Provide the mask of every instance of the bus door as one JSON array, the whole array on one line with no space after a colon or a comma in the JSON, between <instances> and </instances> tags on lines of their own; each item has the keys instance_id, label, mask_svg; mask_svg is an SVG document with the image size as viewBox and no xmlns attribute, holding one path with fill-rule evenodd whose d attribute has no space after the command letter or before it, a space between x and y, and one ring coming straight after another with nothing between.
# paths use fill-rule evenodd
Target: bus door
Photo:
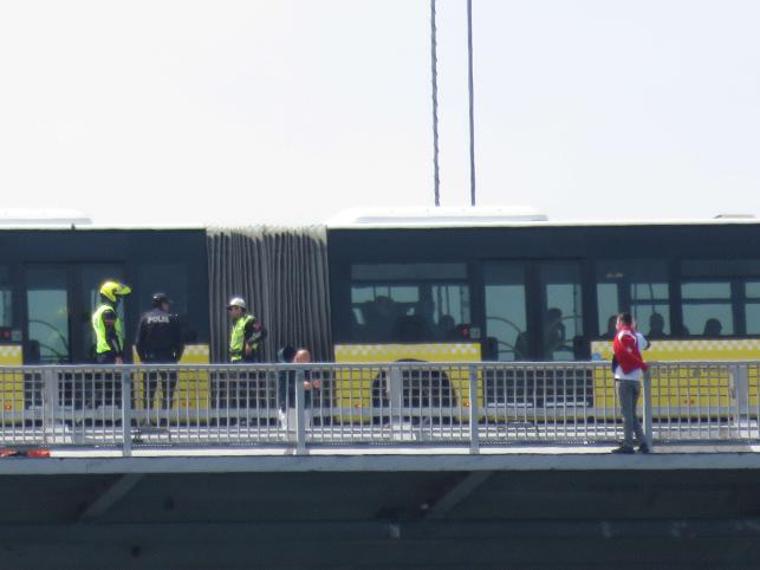
<instances>
[{"instance_id":1,"label":"bus door","mask_svg":"<svg viewBox=\"0 0 760 570\"><path fill-rule=\"evenodd\" d=\"M486 334L489 339L495 339L497 347L496 354L489 355L490 359L504 361L572 360L582 358L583 347L583 321L581 275L580 263L573 261L535 261L499 260L485 263L483 272L485 292Z\"/></svg>"},{"instance_id":2,"label":"bus door","mask_svg":"<svg viewBox=\"0 0 760 570\"><path fill-rule=\"evenodd\" d=\"M46 364L90 362L94 360L94 342L91 329L90 318L99 301L98 291L101 283L107 279L122 279L123 269L119 263L98 263L94 264L39 264L29 265L25 268L26 306L26 318L24 336L24 362L31 364ZM123 319L123 307L119 308Z\"/></svg>"},{"instance_id":3,"label":"bus door","mask_svg":"<svg viewBox=\"0 0 760 570\"><path fill-rule=\"evenodd\" d=\"M486 335L487 345L492 347L485 356L487 360L510 361L528 360L530 356L530 331L527 318L526 301L526 272L525 263L517 261L493 261L484 263L483 271L485 295Z\"/></svg>"},{"instance_id":4,"label":"bus door","mask_svg":"<svg viewBox=\"0 0 760 570\"><path fill-rule=\"evenodd\" d=\"M71 330L70 323L69 272L65 266L58 265L28 266L25 271L27 316L26 323L24 357L25 363L53 364L71 362Z\"/></svg>"},{"instance_id":5,"label":"bus door","mask_svg":"<svg viewBox=\"0 0 760 570\"><path fill-rule=\"evenodd\" d=\"M486 331L489 341L495 338L498 351L495 361L563 361L574 360L582 356L583 340L581 270L579 262L500 260L485 263L483 267L485 294ZM489 414L494 414L495 418L513 415L518 418L534 409L560 406L569 409L588 404L593 380L588 370L579 373L571 368L553 368L549 371L541 368L528 366L502 369L496 368L485 373L483 380L483 402Z\"/></svg>"},{"instance_id":6,"label":"bus door","mask_svg":"<svg viewBox=\"0 0 760 570\"><path fill-rule=\"evenodd\" d=\"M575 261L541 261L536 263L534 275L537 286L531 289L538 298L533 299L534 306L539 309L535 318L539 330L537 355L541 360L554 361L564 361L584 359L582 284L582 273L580 263Z\"/></svg>"},{"instance_id":7,"label":"bus door","mask_svg":"<svg viewBox=\"0 0 760 570\"><path fill-rule=\"evenodd\" d=\"M576 261L547 261L541 260L534 263L532 273L533 285L529 299L533 310L532 320L538 333L534 338L538 361L563 361L584 360L588 358L583 329L582 265ZM585 409L593 404L594 378L592 368L562 367L552 367L533 371L534 376L531 380L532 392L529 396L536 406L546 408L560 408L563 414L583 414Z\"/></svg>"}]
</instances>

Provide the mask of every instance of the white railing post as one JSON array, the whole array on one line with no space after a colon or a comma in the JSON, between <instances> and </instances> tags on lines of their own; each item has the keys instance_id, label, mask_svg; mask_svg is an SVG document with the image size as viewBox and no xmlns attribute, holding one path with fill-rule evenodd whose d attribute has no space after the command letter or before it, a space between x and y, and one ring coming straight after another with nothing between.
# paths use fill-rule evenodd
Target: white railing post
<instances>
[{"instance_id":1,"label":"white railing post","mask_svg":"<svg viewBox=\"0 0 760 570\"><path fill-rule=\"evenodd\" d=\"M122 456L129 457L132 453L132 433L131 429L132 415L132 374L129 372L124 372L119 375L121 383L122 406L121 409L122 433Z\"/></svg>"},{"instance_id":2,"label":"white railing post","mask_svg":"<svg viewBox=\"0 0 760 570\"><path fill-rule=\"evenodd\" d=\"M644 424L643 428L647 444L650 449L653 449L653 443L654 439L653 434L653 426L651 372L651 368L643 373L643 400L642 404L643 420Z\"/></svg>"},{"instance_id":3,"label":"white railing post","mask_svg":"<svg viewBox=\"0 0 760 570\"><path fill-rule=\"evenodd\" d=\"M388 385L390 412L391 426L400 431L403 417L402 411L403 405L403 389L402 372L398 365L390 365L388 372Z\"/></svg>"},{"instance_id":4,"label":"white railing post","mask_svg":"<svg viewBox=\"0 0 760 570\"><path fill-rule=\"evenodd\" d=\"M299 456L306 454L305 403L305 390L304 386L305 378L304 370L300 369L295 372L295 396L296 412L295 416L296 452Z\"/></svg>"},{"instance_id":5,"label":"white railing post","mask_svg":"<svg viewBox=\"0 0 760 570\"><path fill-rule=\"evenodd\" d=\"M55 419L59 390L56 371L52 366L44 366L42 373L42 402L43 444L47 446L54 442L55 430Z\"/></svg>"},{"instance_id":6,"label":"white railing post","mask_svg":"<svg viewBox=\"0 0 760 570\"><path fill-rule=\"evenodd\" d=\"M469 422L470 454L478 454L480 449L479 442L479 417L478 394L478 375L476 366L469 366Z\"/></svg>"},{"instance_id":7,"label":"white railing post","mask_svg":"<svg viewBox=\"0 0 760 570\"><path fill-rule=\"evenodd\" d=\"M731 386L731 396L733 411L735 425L737 429L737 435L740 439L743 433L749 434L748 430L749 426L749 393L748 368L746 364L738 364L731 366L730 370Z\"/></svg>"}]
</instances>

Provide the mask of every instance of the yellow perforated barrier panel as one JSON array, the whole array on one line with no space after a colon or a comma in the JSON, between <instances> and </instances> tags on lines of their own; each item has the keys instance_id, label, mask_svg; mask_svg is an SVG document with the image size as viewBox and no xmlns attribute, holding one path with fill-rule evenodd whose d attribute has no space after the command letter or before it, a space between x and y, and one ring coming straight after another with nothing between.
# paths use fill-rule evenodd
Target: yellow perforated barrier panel
<instances>
[{"instance_id":1,"label":"yellow perforated barrier panel","mask_svg":"<svg viewBox=\"0 0 760 570\"><path fill-rule=\"evenodd\" d=\"M20 411L24 409L24 379L23 374L19 371L8 371L0 374L0 397L3 412L9 412ZM10 345L0 345L0 366L21 366L23 363L23 353L21 345L12 344Z\"/></svg>"},{"instance_id":2,"label":"yellow perforated barrier panel","mask_svg":"<svg viewBox=\"0 0 760 570\"><path fill-rule=\"evenodd\" d=\"M652 402L655 409L676 411L685 416L696 414L697 408L702 416L707 409L711 415L718 415L721 409L731 404L731 379L726 366L695 365L683 366L663 377L655 377L652 381ZM649 362L710 361L726 362L744 360L760 360L760 339L691 339L687 340L653 340L649 349L643 352L644 359ZM612 408L613 398L609 383L603 379L604 374L597 372L595 379L595 405ZM591 348L594 360L610 361L612 357L612 343L608 339L592 342ZM750 405L757 405L760 381L754 367L750 367L749 376Z\"/></svg>"},{"instance_id":3,"label":"yellow perforated barrier panel","mask_svg":"<svg viewBox=\"0 0 760 570\"><path fill-rule=\"evenodd\" d=\"M431 362L477 362L481 360L481 348L479 342L466 343L387 344L356 344L335 346L336 363L355 363L359 364L376 363L385 363L409 360ZM343 369L336 374L335 394L338 406L344 408L367 409L372 407L372 392L373 382L380 376L380 368L365 368L351 371ZM469 378L467 369L452 368L448 378L455 395L456 401L465 406L469 405ZM361 421L361 416L351 416L350 421Z\"/></svg>"},{"instance_id":4,"label":"yellow perforated barrier panel","mask_svg":"<svg viewBox=\"0 0 760 570\"><path fill-rule=\"evenodd\" d=\"M177 386L175 390L172 407L176 409L192 408L191 409L205 408L209 399L210 381L209 372L200 370L181 371L178 377ZM189 365L208 364L210 360L210 351L208 345L199 344L195 345L186 345L180 363ZM137 374L133 380L134 400L136 409L144 409L145 389L145 374ZM163 396L160 383L155 395L153 405L160 407L160 403ZM133 348L133 359L135 363L140 363L139 357Z\"/></svg>"},{"instance_id":5,"label":"yellow perforated barrier panel","mask_svg":"<svg viewBox=\"0 0 760 570\"><path fill-rule=\"evenodd\" d=\"M21 345L13 344L7 345L0 345L0 366L20 366L23 362L23 353Z\"/></svg>"}]
</instances>

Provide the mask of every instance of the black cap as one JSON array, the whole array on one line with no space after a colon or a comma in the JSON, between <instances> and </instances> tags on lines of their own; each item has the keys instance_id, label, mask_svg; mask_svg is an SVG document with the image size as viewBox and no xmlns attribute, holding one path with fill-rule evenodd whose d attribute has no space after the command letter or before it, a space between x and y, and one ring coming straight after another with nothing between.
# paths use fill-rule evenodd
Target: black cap
<instances>
[{"instance_id":1,"label":"black cap","mask_svg":"<svg viewBox=\"0 0 760 570\"><path fill-rule=\"evenodd\" d=\"M159 292L153 294L152 299L152 303L154 307L158 307L164 303L171 303L171 301L168 296L168 295L164 293Z\"/></svg>"},{"instance_id":2,"label":"black cap","mask_svg":"<svg viewBox=\"0 0 760 570\"><path fill-rule=\"evenodd\" d=\"M290 345L288 345L279 349L277 355L278 362L283 363L292 363L296 353L296 349Z\"/></svg>"}]
</instances>

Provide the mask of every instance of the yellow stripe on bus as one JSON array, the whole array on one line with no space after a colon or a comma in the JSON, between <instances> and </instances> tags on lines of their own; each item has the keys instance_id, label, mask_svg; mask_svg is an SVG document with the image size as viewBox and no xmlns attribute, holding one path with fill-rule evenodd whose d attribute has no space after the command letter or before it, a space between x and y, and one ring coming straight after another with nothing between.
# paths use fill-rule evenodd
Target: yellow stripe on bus
<instances>
[{"instance_id":1,"label":"yellow stripe on bus","mask_svg":"<svg viewBox=\"0 0 760 570\"><path fill-rule=\"evenodd\" d=\"M180 371L175 391L172 405L172 409L205 409L210 399L210 377L208 372L203 370ZM209 364L210 360L210 350L208 345L202 344L186 345L181 359L179 363L189 365ZM133 380L133 400L135 409L143 409L145 394L145 374L136 374ZM153 408L159 407L163 395L160 381L154 397ZM133 347L133 360L137 365L140 361L135 349Z\"/></svg>"},{"instance_id":2,"label":"yellow stripe on bus","mask_svg":"<svg viewBox=\"0 0 760 570\"><path fill-rule=\"evenodd\" d=\"M710 415L719 415L731 405L731 377L725 366L702 366L694 364L681 367L676 374L660 379L652 378L652 407L668 410L673 414L685 417L695 415L694 409L710 410ZM652 340L649 349L643 352L644 359L649 362L708 361L726 362L744 360L760 360L760 339L689 339L685 340ZM612 342L608 340L598 340L591 343L592 358L596 360L610 361L612 357ZM614 404L613 395L610 389L603 389L601 379L595 378L595 406L612 408ZM750 367L749 378L750 405L757 406L760 383L760 374L756 367Z\"/></svg>"},{"instance_id":3,"label":"yellow stripe on bus","mask_svg":"<svg viewBox=\"0 0 760 570\"><path fill-rule=\"evenodd\" d=\"M2 410L4 412L9 412L22 411L24 408L24 377L22 371L4 372L0 377L0 395ZM22 366L23 362L23 352L21 344L0 345L0 366Z\"/></svg>"},{"instance_id":4,"label":"yellow stripe on bus","mask_svg":"<svg viewBox=\"0 0 760 570\"><path fill-rule=\"evenodd\" d=\"M357 344L335 345L336 363L347 364L385 363L409 360L432 362L479 362L481 358L481 347L479 342L465 343L378 344ZM371 409L373 404L373 385L381 376L381 368L361 368L353 370L343 368L336 373L335 396L338 407L345 409L354 409L358 413L338 418L340 422L370 421L366 415L361 414L362 409ZM464 407L469 406L469 374L467 369L453 368L446 373L456 402L461 402Z\"/></svg>"}]
</instances>

